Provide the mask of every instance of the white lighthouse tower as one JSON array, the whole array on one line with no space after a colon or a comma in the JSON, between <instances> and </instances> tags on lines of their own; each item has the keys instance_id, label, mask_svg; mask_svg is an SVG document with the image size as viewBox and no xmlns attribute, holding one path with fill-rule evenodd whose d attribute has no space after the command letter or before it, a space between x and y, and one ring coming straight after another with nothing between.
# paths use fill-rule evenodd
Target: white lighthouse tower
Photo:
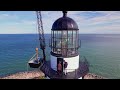
<instances>
[{"instance_id":1,"label":"white lighthouse tower","mask_svg":"<svg viewBox=\"0 0 120 90\"><path fill-rule=\"evenodd\" d=\"M55 21L52 26L51 33L51 43L50 48L51 46L50 58L51 56L50 60L50 64L52 69L58 72L59 67L59 63L61 64L62 68L61 72L64 74L66 69L67 75L69 75L69 77L75 77L75 75L80 68L79 69L80 64L79 64L80 62L79 53L78 49L80 48L79 31L77 23L71 18L67 17L67 11L63 11L63 16ZM68 63L67 64L67 67L66 67L64 71L64 62ZM77 75L77 78L81 78L82 76Z\"/></svg>"}]
</instances>

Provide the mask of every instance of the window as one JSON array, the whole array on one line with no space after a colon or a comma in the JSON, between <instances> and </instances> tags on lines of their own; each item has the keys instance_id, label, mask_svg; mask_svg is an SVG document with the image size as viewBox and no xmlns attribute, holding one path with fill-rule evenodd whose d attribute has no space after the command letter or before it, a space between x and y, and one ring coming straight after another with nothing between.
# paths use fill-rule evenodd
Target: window
<instances>
[{"instance_id":1,"label":"window","mask_svg":"<svg viewBox=\"0 0 120 90\"><path fill-rule=\"evenodd\" d=\"M57 31L53 31L51 32L52 36L51 34L52 38L52 43L51 41L52 45L51 48L53 53L57 54L61 54L63 56L67 56L65 57L70 56L74 56L77 52L78 54L78 42L79 44L78 37L78 31L76 30L67 30L69 31L65 30L60 30L62 31L58 30L55 30Z\"/></svg>"}]
</instances>

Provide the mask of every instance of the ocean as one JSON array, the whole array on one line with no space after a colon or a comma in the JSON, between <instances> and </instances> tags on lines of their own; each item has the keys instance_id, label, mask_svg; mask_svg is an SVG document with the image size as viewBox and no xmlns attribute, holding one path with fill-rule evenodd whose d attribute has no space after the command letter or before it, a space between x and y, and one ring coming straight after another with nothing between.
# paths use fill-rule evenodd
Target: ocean
<instances>
[{"instance_id":1,"label":"ocean","mask_svg":"<svg viewBox=\"0 0 120 90\"><path fill-rule=\"evenodd\" d=\"M81 48L79 49L80 55L81 56L85 56L87 59L90 65L90 73L92 73L103 76L104 77L112 79L119 79L120 77L120 34L80 34L81 43ZM39 43L38 36L37 34L0 34L0 76L2 76L15 73L24 71L31 70L33 70L26 66L28 61L35 53L35 48L38 47L39 47ZM49 52L50 52L49 44L50 34L46 34L45 36L46 42L46 52L47 60L49 60L50 56ZM39 52L41 56L42 54L42 52L39 48Z\"/></svg>"}]
</instances>

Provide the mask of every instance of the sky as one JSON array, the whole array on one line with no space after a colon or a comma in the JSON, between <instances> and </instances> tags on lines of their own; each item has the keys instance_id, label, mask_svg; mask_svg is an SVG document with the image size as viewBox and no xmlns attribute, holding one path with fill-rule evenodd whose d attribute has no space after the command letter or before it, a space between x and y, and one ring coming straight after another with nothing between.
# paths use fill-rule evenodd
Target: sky
<instances>
[{"instance_id":1,"label":"sky","mask_svg":"<svg viewBox=\"0 0 120 90\"><path fill-rule=\"evenodd\" d=\"M79 33L84 34L120 34L120 11L68 11L68 12L67 16L75 20L78 25L79 29ZM38 33L37 28L37 20L35 11L0 11L0 34L32 34L32 33L36 34ZM63 15L61 11L41 11L42 15L42 17L44 32L45 34L50 33L51 33L52 23L53 25L54 21L61 17Z\"/></svg>"}]
</instances>

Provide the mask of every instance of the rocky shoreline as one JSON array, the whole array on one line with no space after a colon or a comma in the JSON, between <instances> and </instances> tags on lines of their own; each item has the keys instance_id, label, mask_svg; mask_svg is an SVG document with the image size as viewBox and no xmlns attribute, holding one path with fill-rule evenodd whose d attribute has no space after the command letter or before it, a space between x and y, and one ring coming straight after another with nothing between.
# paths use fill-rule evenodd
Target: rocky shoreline
<instances>
[{"instance_id":1,"label":"rocky shoreline","mask_svg":"<svg viewBox=\"0 0 120 90\"><path fill-rule=\"evenodd\" d=\"M33 70L35 71L31 71L21 72L9 75L8 76L0 77L0 79L44 79L43 76L44 78L44 73L40 72L42 71ZM108 79L106 78L92 73L89 73L83 77L85 78L83 79Z\"/></svg>"},{"instance_id":2,"label":"rocky shoreline","mask_svg":"<svg viewBox=\"0 0 120 90\"><path fill-rule=\"evenodd\" d=\"M33 79L37 77L38 78L39 77L43 77L44 75L45 74L40 71L34 70L35 71L30 71L20 72L6 76L2 77L0 77L0 79Z\"/></svg>"},{"instance_id":3,"label":"rocky shoreline","mask_svg":"<svg viewBox=\"0 0 120 90\"><path fill-rule=\"evenodd\" d=\"M83 77L85 78L83 79L106 79L108 78L102 77L102 76L91 73L89 73Z\"/></svg>"}]
</instances>

